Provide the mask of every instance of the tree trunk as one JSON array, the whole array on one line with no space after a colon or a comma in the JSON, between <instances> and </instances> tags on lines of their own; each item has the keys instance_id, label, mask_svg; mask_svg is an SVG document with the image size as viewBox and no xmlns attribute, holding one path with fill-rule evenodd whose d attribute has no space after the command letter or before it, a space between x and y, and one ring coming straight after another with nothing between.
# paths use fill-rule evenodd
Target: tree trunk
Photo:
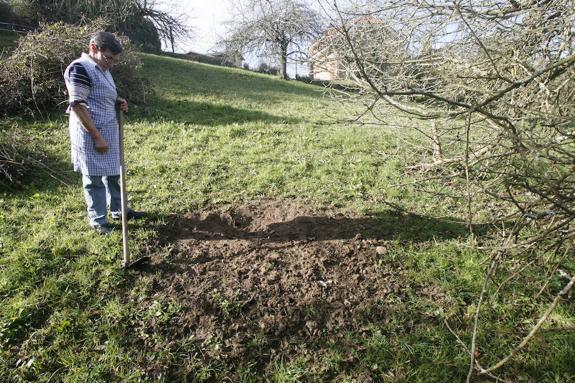
<instances>
[{"instance_id":1,"label":"tree trunk","mask_svg":"<svg viewBox=\"0 0 575 383\"><path fill-rule=\"evenodd\" d=\"M282 44L280 54L280 70L279 74L282 79L287 80L288 80L287 69L287 44Z\"/></svg>"},{"instance_id":2,"label":"tree trunk","mask_svg":"<svg viewBox=\"0 0 575 383\"><path fill-rule=\"evenodd\" d=\"M437 125L437 124L436 120L432 121L432 128L433 150L433 159L434 163L438 163L442 162L442 152L441 143L439 139Z\"/></svg>"}]
</instances>

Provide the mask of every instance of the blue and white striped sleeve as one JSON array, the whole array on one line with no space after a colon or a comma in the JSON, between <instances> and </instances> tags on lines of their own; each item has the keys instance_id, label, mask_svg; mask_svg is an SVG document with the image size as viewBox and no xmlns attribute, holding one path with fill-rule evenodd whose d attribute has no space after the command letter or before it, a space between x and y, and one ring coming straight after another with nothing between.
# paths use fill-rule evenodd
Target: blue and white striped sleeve
<instances>
[{"instance_id":1,"label":"blue and white striped sleeve","mask_svg":"<svg viewBox=\"0 0 575 383\"><path fill-rule=\"evenodd\" d=\"M92 83L85 68L79 63L75 63L68 69L68 81L66 81L69 97L69 106L71 108L78 104L84 104L87 108L88 106L87 100L91 89Z\"/></svg>"}]
</instances>

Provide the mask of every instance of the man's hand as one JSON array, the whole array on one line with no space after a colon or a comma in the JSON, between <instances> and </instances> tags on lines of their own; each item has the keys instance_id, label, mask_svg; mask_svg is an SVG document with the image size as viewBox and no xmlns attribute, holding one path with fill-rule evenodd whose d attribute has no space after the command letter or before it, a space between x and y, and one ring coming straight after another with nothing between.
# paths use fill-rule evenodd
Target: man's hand
<instances>
[{"instance_id":1,"label":"man's hand","mask_svg":"<svg viewBox=\"0 0 575 383\"><path fill-rule=\"evenodd\" d=\"M94 138L94 143L96 151L103 154L103 153L107 152L109 148L108 144L104 138L100 135L99 134L97 138Z\"/></svg>"},{"instance_id":2,"label":"man's hand","mask_svg":"<svg viewBox=\"0 0 575 383\"><path fill-rule=\"evenodd\" d=\"M118 97L116 102L119 109L120 110L124 112L128 112L128 102L124 99L120 97Z\"/></svg>"}]
</instances>

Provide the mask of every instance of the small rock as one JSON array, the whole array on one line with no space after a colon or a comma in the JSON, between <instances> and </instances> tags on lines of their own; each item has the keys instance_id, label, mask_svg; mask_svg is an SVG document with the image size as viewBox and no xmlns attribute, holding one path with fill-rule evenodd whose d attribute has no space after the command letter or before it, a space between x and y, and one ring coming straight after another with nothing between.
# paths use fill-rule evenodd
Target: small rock
<instances>
[{"instance_id":1,"label":"small rock","mask_svg":"<svg viewBox=\"0 0 575 383\"><path fill-rule=\"evenodd\" d=\"M314 333L314 332L317 327L317 323L313 321L306 321L305 325L307 329L310 333Z\"/></svg>"},{"instance_id":2,"label":"small rock","mask_svg":"<svg viewBox=\"0 0 575 383\"><path fill-rule=\"evenodd\" d=\"M378 255L384 255L388 253L388 249L384 246L377 246L375 250Z\"/></svg>"}]
</instances>

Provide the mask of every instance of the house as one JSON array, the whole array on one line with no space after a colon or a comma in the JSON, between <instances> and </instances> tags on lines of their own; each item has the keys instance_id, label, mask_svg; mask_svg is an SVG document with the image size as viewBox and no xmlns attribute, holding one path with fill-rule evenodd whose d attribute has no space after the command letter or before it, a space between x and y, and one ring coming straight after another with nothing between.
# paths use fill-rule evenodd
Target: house
<instances>
[{"instance_id":1,"label":"house","mask_svg":"<svg viewBox=\"0 0 575 383\"><path fill-rule=\"evenodd\" d=\"M312 44L308 50L308 55L309 77L313 80L330 81L339 79L345 76L343 69L342 62L336 49L334 44L339 34L338 30L335 28L330 28L317 40Z\"/></svg>"},{"instance_id":2,"label":"house","mask_svg":"<svg viewBox=\"0 0 575 383\"><path fill-rule=\"evenodd\" d=\"M308 56L309 76L313 80L329 81L347 79L353 77L357 70L351 57L345 36L344 31L341 27L334 27L329 29L317 40L312 44L308 50ZM368 39L388 31L383 21L372 16L363 16L350 21L346 26L347 32L356 39Z\"/></svg>"}]
</instances>

